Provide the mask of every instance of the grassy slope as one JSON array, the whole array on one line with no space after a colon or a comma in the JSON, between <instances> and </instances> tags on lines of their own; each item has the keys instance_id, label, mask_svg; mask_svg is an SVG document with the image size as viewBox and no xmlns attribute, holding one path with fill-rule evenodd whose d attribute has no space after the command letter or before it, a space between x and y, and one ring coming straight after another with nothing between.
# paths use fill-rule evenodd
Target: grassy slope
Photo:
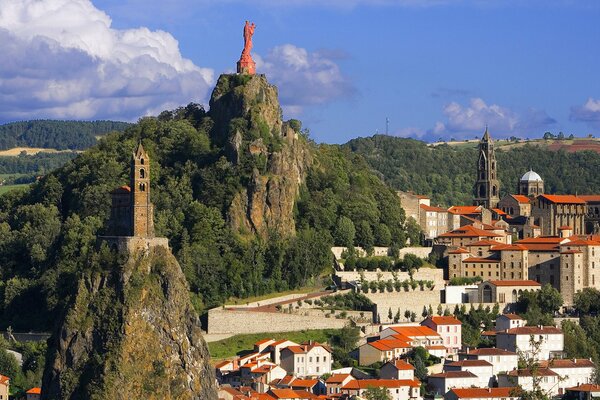
<instances>
[{"instance_id":1,"label":"grassy slope","mask_svg":"<svg viewBox=\"0 0 600 400\"><path fill-rule=\"evenodd\" d=\"M0 186L0 195L1 195L10 191L15 190L23 189L27 187L29 185L27 184L18 184L16 185L6 185Z\"/></svg>"},{"instance_id":2,"label":"grassy slope","mask_svg":"<svg viewBox=\"0 0 600 400\"><path fill-rule=\"evenodd\" d=\"M310 340L316 341L322 343L326 343L332 335L339 331L331 328L327 330L307 330L288 332L250 334L236 335L229 338L208 344L211 357L214 360L229 358L252 349L255 343L263 339L271 338L276 340L285 339L300 343Z\"/></svg>"}]
</instances>

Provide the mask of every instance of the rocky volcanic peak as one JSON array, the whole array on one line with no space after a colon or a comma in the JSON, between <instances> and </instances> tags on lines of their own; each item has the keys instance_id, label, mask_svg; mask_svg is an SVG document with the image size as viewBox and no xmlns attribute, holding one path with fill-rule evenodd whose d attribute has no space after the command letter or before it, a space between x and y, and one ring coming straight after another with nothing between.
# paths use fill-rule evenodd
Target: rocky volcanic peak
<instances>
[{"instance_id":1,"label":"rocky volcanic peak","mask_svg":"<svg viewBox=\"0 0 600 400\"><path fill-rule=\"evenodd\" d=\"M209 356L206 344L202 338L197 315L190 303L187 283L179 265L170 251L164 247L152 247L148 252L133 252L123 265L116 263L86 274L80 281L73 303L52 339L43 380L43 399L217 399L214 372L208 362Z\"/></svg>"},{"instance_id":2,"label":"rocky volcanic peak","mask_svg":"<svg viewBox=\"0 0 600 400\"><path fill-rule=\"evenodd\" d=\"M231 205L228 215L230 226L241 232L251 232L266 237L271 230L287 236L295 233L295 223L293 213L294 205L312 159L308 144L288 122L282 122L281 113L276 87L268 83L265 75L221 75L211 97L209 114L214 122L212 136L215 142L225 146L228 159L233 163L248 166L248 185L236 195Z\"/></svg>"}]
</instances>

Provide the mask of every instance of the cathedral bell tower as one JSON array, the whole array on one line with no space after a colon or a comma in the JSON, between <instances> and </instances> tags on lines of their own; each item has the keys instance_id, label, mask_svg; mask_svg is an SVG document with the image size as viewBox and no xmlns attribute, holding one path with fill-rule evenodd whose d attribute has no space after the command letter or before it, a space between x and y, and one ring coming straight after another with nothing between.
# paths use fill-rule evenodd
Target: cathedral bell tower
<instances>
[{"instance_id":1,"label":"cathedral bell tower","mask_svg":"<svg viewBox=\"0 0 600 400\"><path fill-rule=\"evenodd\" d=\"M497 166L493 142L486 126L484 134L479 144L479 152L477 164L477 177L474 189L474 205L482 206L489 209L496 208L499 201L499 182L497 174Z\"/></svg>"},{"instance_id":2,"label":"cathedral bell tower","mask_svg":"<svg viewBox=\"0 0 600 400\"><path fill-rule=\"evenodd\" d=\"M150 200L150 160L140 141L137 149L133 154L130 182L131 192L131 218L132 236L137 237L154 238L153 211L153 206Z\"/></svg>"}]
</instances>

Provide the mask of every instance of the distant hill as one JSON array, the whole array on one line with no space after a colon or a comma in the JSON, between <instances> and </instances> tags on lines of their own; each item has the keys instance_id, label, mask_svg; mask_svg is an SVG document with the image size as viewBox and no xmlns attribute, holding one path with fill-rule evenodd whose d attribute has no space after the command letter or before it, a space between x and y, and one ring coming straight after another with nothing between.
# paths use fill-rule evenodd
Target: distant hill
<instances>
[{"instance_id":1,"label":"distant hill","mask_svg":"<svg viewBox=\"0 0 600 400\"><path fill-rule=\"evenodd\" d=\"M495 141L497 149L504 151L525 146L526 145L535 146L554 151L563 150L567 152L574 152L590 150L600 154L600 138L573 138L571 139L547 139L520 139L516 140L504 139L500 139ZM458 141L439 142L428 144L433 147L445 144L452 147L463 148L477 148L478 144L478 139L470 139L472 140Z\"/></svg>"},{"instance_id":2,"label":"distant hill","mask_svg":"<svg viewBox=\"0 0 600 400\"><path fill-rule=\"evenodd\" d=\"M0 150L4 150L19 147L29 147L46 148L60 150L83 150L90 147L96 143L96 137L115 131L122 131L131 124L123 122L109 121L66 121L44 120L34 120L32 121L26 121L16 122L0 125Z\"/></svg>"},{"instance_id":3,"label":"distant hill","mask_svg":"<svg viewBox=\"0 0 600 400\"><path fill-rule=\"evenodd\" d=\"M382 135L376 135L371 137L354 139L342 146L365 157L370 166L392 187L399 190L409 190L432 197L432 203L441 205L470 204L472 200L472 190L475 178L477 155L477 141L431 145L421 141ZM550 193L600 193L600 154L594 151L572 151L581 148L582 142L599 143L590 139L550 141L541 140L525 143L510 143L503 140L496 142L497 146L498 174L501 181L501 195L516 192L518 179L531 168L540 174L544 180L546 191ZM560 148L561 145L572 147Z\"/></svg>"}]
</instances>

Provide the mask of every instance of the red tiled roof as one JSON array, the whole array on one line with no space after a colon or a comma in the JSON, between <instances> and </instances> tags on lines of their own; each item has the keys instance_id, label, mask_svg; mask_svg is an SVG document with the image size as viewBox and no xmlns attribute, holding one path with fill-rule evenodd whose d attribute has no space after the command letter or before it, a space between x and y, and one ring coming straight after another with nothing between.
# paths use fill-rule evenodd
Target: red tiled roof
<instances>
[{"instance_id":1,"label":"red tiled roof","mask_svg":"<svg viewBox=\"0 0 600 400\"><path fill-rule=\"evenodd\" d=\"M513 244L509 245L503 244L497 244L491 248L491 250L498 251L523 251L528 250L526 246L519 244Z\"/></svg>"},{"instance_id":2,"label":"red tiled roof","mask_svg":"<svg viewBox=\"0 0 600 400\"><path fill-rule=\"evenodd\" d=\"M578 239L562 244L565 246L599 246L600 242L595 240L583 239Z\"/></svg>"},{"instance_id":3,"label":"red tiled roof","mask_svg":"<svg viewBox=\"0 0 600 400\"><path fill-rule=\"evenodd\" d=\"M39 387L34 387L27 391L26 394L41 394L41 388Z\"/></svg>"},{"instance_id":4,"label":"red tiled roof","mask_svg":"<svg viewBox=\"0 0 600 400\"><path fill-rule=\"evenodd\" d=\"M522 204L525 203L530 203L530 199L526 196L522 195L516 195L514 194L510 196L513 197L517 202Z\"/></svg>"},{"instance_id":5,"label":"red tiled roof","mask_svg":"<svg viewBox=\"0 0 600 400\"><path fill-rule=\"evenodd\" d=\"M490 280L489 282L494 285L496 286L500 286L504 287L509 286L541 286L541 284L535 281L531 280Z\"/></svg>"},{"instance_id":6,"label":"red tiled roof","mask_svg":"<svg viewBox=\"0 0 600 400\"><path fill-rule=\"evenodd\" d=\"M403 360L396 359L398 360L390 361L387 364L393 365L397 370L414 370L415 368L409 363Z\"/></svg>"},{"instance_id":7,"label":"red tiled roof","mask_svg":"<svg viewBox=\"0 0 600 400\"><path fill-rule=\"evenodd\" d=\"M412 380L400 379L401 380L393 379L364 379L358 380L351 381L342 387L342 389L365 389L371 387L376 387L397 388L409 386L410 387L420 387L420 381L416 379Z\"/></svg>"},{"instance_id":8,"label":"red tiled roof","mask_svg":"<svg viewBox=\"0 0 600 400\"><path fill-rule=\"evenodd\" d=\"M539 363L541 368L588 368L592 368L596 366L591 360L587 359L553 359L551 360L541 360Z\"/></svg>"},{"instance_id":9,"label":"red tiled roof","mask_svg":"<svg viewBox=\"0 0 600 400\"><path fill-rule=\"evenodd\" d=\"M576 196L572 195L553 195L543 194L537 197L540 198L544 198L549 201L553 203L562 204L586 204L586 202L582 199Z\"/></svg>"},{"instance_id":10,"label":"red tiled roof","mask_svg":"<svg viewBox=\"0 0 600 400\"><path fill-rule=\"evenodd\" d=\"M425 211L436 212L448 212L447 210L442 208L438 207L429 206L424 204L420 204L419 207Z\"/></svg>"},{"instance_id":11,"label":"red tiled roof","mask_svg":"<svg viewBox=\"0 0 600 400\"><path fill-rule=\"evenodd\" d=\"M500 388L454 388L449 390L456 395L457 398L504 398L515 397L510 394L517 388L511 387L502 387Z\"/></svg>"},{"instance_id":12,"label":"red tiled roof","mask_svg":"<svg viewBox=\"0 0 600 400\"><path fill-rule=\"evenodd\" d=\"M454 214L480 214L481 212L481 206L453 206L448 209L448 211Z\"/></svg>"},{"instance_id":13,"label":"red tiled roof","mask_svg":"<svg viewBox=\"0 0 600 400\"><path fill-rule=\"evenodd\" d=\"M504 332L498 332L498 335L503 334L531 335L532 334L562 334L562 329L552 326L544 326L540 327L536 326L525 326L523 327L518 327L509 329Z\"/></svg>"},{"instance_id":14,"label":"red tiled roof","mask_svg":"<svg viewBox=\"0 0 600 400\"><path fill-rule=\"evenodd\" d=\"M502 314L498 317L504 317L511 320L523 320L523 318L516 314L512 313L505 313L507 314Z\"/></svg>"},{"instance_id":15,"label":"red tiled roof","mask_svg":"<svg viewBox=\"0 0 600 400\"><path fill-rule=\"evenodd\" d=\"M490 231L476 228L470 224L465 226L461 227L452 231L439 235L439 237L501 237L501 235L495 233Z\"/></svg>"},{"instance_id":16,"label":"red tiled roof","mask_svg":"<svg viewBox=\"0 0 600 400\"><path fill-rule=\"evenodd\" d=\"M451 378L449 379L456 378L463 378L476 377L476 375L469 371L448 371L441 373L433 374L428 377L433 378L447 378L445 379Z\"/></svg>"},{"instance_id":17,"label":"red tiled roof","mask_svg":"<svg viewBox=\"0 0 600 400\"><path fill-rule=\"evenodd\" d=\"M368 344L377 349L381 351L389 351L398 348L412 348L411 344L405 341L397 339L391 339L385 338L387 339L376 340L378 341L369 342Z\"/></svg>"},{"instance_id":18,"label":"red tiled roof","mask_svg":"<svg viewBox=\"0 0 600 400\"><path fill-rule=\"evenodd\" d=\"M326 381L327 384L341 383L349 377L351 377L351 375L349 374L334 374L330 376Z\"/></svg>"},{"instance_id":19,"label":"red tiled roof","mask_svg":"<svg viewBox=\"0 0 600 400\"><path fill-rule=\"evenodd\" d=\"M592 392L600 392L600 385L592 384L580 384L580 385L573 387L565 389L569 391Z\"/></svg>"},{"instance_id":20,"label":"red tiled roof","mask_svg":"<svg viewBox=\"0 0 600 400\"><path fill-rule=\"evenodd\" d=\"M270 394L276 398L274 399L318 399L318 396L308 392L289 389L271 389Z\"/></svg>"},{"instance_id":21,"label":"red tiled roof","mask_svg":"<svg viewBox=\"0 0 600 400\"><path fill-rule=\"evenodd\" d=\"M587 202L600 202L600 195L579 195L577 196Z\"/></svg>"},{"instance_id":22,"label":"red tiled roof","mask_svg":"<svg viewBox=\"0 0 600 400\"><path fill-rule=\"evenodd\" d=\"M525 369L521 369L519 370L513 370L508 372L507 375L512 376L531 376L533 375L533 371ZM557 376L559 375L555 372L549 369L545 368L538 368L535 372L537 376Z\"/></svg>"},{"instance_id":23,"label":"red tiled roof","mask_svg":"<svg viewBox=\"0 0 600 400\"><path fill-rule=\"evenodd\" d=\"M431 320L433 322L437 325L462 325L461 321L452 316L429 316L427 319Z\"/></svg>"},{"instance_id":24,"label":"red tiled roof","mask_svg":"<svg viewBox=\"0 0 600 400\"><path fill-rule=\"evenodd\" d=\"M560 243L567 241L563 238L552 236L548 236L544 237L540 237L523 239L515 243L525 246L528 250L533 251L557 251Z\"/></svg>"},{"instance_id":25,"label":"red tiled roof","mask_svg":"<svg viewBox=\"0 0 600 400\"><path fill-rule=\"evenodd\" d=\"M490 347L492 348L486 348L469 350L468 355L485 356L515 356L518 354L508 350L498 349L494 347Z\"/></svg>"},{"instance_id":26,"label":"red tiled roof","mask_svg":"<svg viewBox=\"0 0 600 400\"><path fill-rule=\"evenodd\" d=\"M324 345L321 344L317 342L314 342L310 344L306 343L300 344L302 345L289 346L282 350L288 350L296 354L300 354L309 352L311 350L316 347L321 347L328 351L329 352L331 352L331 350L328 346Z\"/></svg>"},{"instance_id":27,"label":"red tiled roof","mask_svg":"<svg viewBox=\"0 0 600 400\"><path fill-rule=\"evenodd\" d=\"M259 346L266 343L273 342L274 342L274 339L264 339L259 341L254 344L255 346Z\"/></svg>"},{"instance_id":28,"label":"red tiled roof","mask_svg":"<svg viewBox=\"0 0 600 400\"><path fill-rule=\"evenodd\" d=\"M298 387L299 388L306 388L308 389L313 387L320 382L316 379L297 379L293 381L292 386L294 388Z\"/></svg>"},{"instance_id":29,"label":"red tiled roof","mask_svg":"<svg viewBox=\"0 0 600 400\"><path fill-rule=\"evenodd\" d=\"M0 374L0 384L8 385L7 384L9 383L10 379L9 377L5 376Z\"/></svg>"},{"instance_id":30,"label":"red tiled roof","mask_svg":"<svg viewBox=\"0 0 600 400\"><path fill-rule=\"evenodd\" d=\"M456 361L449 364L447 365L452 366L471 366L475 367L480 366L492 366L492 364L485 360L462 360L460 361Z\"/></svg>"},{"instance_id":31,"label":"red tiled roof","mask_svg":"<svg viewBox=\"0 0 600 400\"><path fill-rule=\"evenodd\" d=\"M493 208L492 210L499 215L507 215L507 213L498 208Z\"/></svg>"},{"instance_id":32,"label":"red tiled roof","mask_svg":"<svg viewBox=\"0 0 600 400\"><path fill-rule=\"evenodd\" d=\"M410 338L429 336L434 336L439 337L439 334L428 327L422 326L398 326L390 328L400 334Z\"/></svg>"},{"instance_id":33,"label":"red tiled roof","mask_svg":"<svg viewBox=\"0 0 600 400\"><path fill-rule=\"evenodd\" d=\"M130 187L125 185L123 185L118 188L114 189L111 193L130 193L131 191Z\"/></svg>"},{"instance_id":34,"label":"red tiled roof","mask_svg":"<svg viewBox=\"0 0 600 400\"><path fill-rule=\"evenodd\" d=\"M478 349L475 349L471 350L467 353L465 354L472 355L476 355L487 356L494 355L498 356L507 355L517 355L517 353L509 351L503 349L493 348L482 348Z\"/></svg>"}]
</instances>

